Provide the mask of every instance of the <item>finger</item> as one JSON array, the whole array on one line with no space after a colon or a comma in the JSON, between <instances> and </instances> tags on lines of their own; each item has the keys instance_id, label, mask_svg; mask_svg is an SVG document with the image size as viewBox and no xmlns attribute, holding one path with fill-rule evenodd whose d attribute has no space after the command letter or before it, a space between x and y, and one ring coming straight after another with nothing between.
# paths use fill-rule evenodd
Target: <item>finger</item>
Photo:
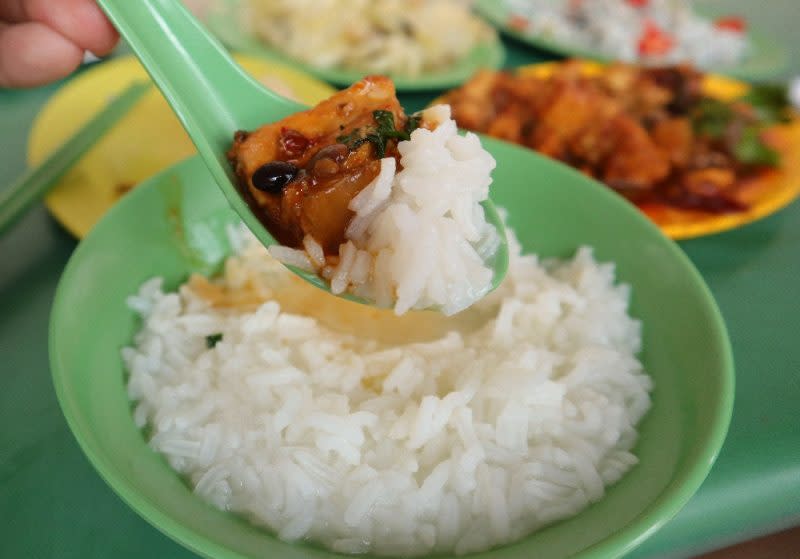
<instances>
[{"instance_id":1,"label":"finger","mask_svg":"<svg viewBox=\"0 0 800 559\"><path fill-rule=\"evenodd\" d=\"M31 87L44 84L67 76L81 64L84 50L39 21L10 25L0 23L0 87Z\"/></svg>"},{"instance_id":2,"label":"finger","mask_svg":"<svg viewBox=\"0 0 800 559\"><path fill-rule=\"evenodd\" d=\"M29 19L26 13L26 0L0 0L0 20L5 22L14 23L18 23L26 21Z\"/></svg>"},{"instance_id":3,"label":"finger","mask_svg":"<svg viewBox=\"0 0 800 559\"><path fill-rule=\"evenodd\" d=\"M24 2L25 15L32 20L41 22L49 26L82 48L100 56L107 54L113 49L119 38L118 34L105 15L93 0L27 0L11 0L12 3Z\"/></svg>"}]
</instances>

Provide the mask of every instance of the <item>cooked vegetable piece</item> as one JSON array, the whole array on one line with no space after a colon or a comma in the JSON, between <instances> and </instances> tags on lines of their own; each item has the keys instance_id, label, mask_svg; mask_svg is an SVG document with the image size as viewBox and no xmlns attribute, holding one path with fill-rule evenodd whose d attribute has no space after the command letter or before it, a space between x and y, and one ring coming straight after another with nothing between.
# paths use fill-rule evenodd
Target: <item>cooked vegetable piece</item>
<instances>
[{"instance_id":1,"label":"cooked vegetable piece","mask_svg":"<svg viewBox=\"0 0 800 559\"><path fill-rule=\"evenodd\" d=\"M397 100L393 83L385 77L368 77L310 109L262 127L252 132L238 132L228 156L239 178L243 192L268 229L282 245L300 247L305 236L310 235L321 244L327 256L336 254L353 213L348 209L349 202L378 175L381 158L396 156L397 142L408 138L410 133L420 123L418 117L407 118Z\"/></svg>"},{"instance_id":2,"label":"cooked vegetable piece","mask_svg":"<svg viewBox=\"0 0 800 559\"><path fill-rule=\"evenodd\" d=\"M223 333L216 333L206 336L205 340L207 349L213 349L223 338Z\"/></svg>"},{"instance_id":3,"label":"cooked vegetable piece","mask_svg":"<svg viewBox=\"0 0 800 559\"><path fill-rule=\"evenodd\" d=\"M743 130L738 140L733 147L733 152L737 160L745 164L754 165L776 166L779 162L779 156L778 152L767 146L761 138L761 132L757 126L749 126Z\"/></svg>"},{"instance_id":4,"label":"cooked vegetable piece","mask_svg":"<svg viewBox=\"0 0 800 559\"><path fill-rule=\"evenodd\" d=\"M784 123L790 121L790 116L788 108L790 105L787 88L781 84L754 84L743 98L742 101L750 105L755 110L757 119L765 124L780 123Z\"/></svg>"}]
</instances>

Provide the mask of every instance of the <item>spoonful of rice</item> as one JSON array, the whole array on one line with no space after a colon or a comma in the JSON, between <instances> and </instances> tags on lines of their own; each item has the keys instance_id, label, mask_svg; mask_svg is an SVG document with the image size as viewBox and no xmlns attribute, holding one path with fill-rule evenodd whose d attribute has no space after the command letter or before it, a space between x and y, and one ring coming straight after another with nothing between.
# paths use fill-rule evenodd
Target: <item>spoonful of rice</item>
<instances>
[{"instance_id":1,"label":"spoonful of rice","mask_svg":"<svg viewBox=\"0 0 800 559\"><path fill-rule=\"evenodd\" d=\"M241 219L272 255L306 280L323 289L360 302L393 308L398 315L412 309L437 309L448 315L461 311L499 285L508 270L508 253L503 221L488 196L495 160L474 134L459 135L448 106L441 105L407 116L400 105L390 78L369 76L310 109L264 88L243 71L177 0L98 0L132 48L181 121L219 187Z\"/></svg>"}]
</instances>

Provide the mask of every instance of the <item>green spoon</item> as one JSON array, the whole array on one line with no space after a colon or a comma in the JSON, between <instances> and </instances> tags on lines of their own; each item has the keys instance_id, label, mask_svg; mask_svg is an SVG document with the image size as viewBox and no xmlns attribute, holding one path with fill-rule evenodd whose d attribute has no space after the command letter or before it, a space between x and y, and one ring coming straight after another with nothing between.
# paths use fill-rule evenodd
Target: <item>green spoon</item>
<instances>
[{"instance_id":1,"label":"green spoon","mask_svg":"<svg viewBox=\"0 0 800 559\"><path fill-rule=\"evenodd\" d=\"M278 243L252 212L236 187L236 178L225 156L236 130L250 130L308 108L266 89L246 74L178 0L97 0L100 5L136 54L177 115L224 195L246 225L266 247ZM489 263L494 272L492 288L497 287L507 273L508 253L503 222L490 200L483 203L487 220L496 227L503 242ZM293 271L317 287L330 291L328 283L316 275L290 266Z\"/></svg>"}]
</instances>

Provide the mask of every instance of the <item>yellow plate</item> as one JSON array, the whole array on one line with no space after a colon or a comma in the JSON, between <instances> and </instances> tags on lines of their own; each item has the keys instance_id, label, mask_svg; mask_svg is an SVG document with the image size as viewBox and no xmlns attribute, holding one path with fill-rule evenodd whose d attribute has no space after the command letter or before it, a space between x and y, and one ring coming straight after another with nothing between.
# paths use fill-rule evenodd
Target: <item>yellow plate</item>
<instances>
[{"instance_id":1,"label":"yellow plate","mask_svg":"<svg viewBox=\"0 0 800 559\"><path fill-rule=\"evenodd\" d=\"M195 153L195 148L158 90L154 86L126 116L121 119L60 181L44 201L48 209L65 228L78 237L83 237L107 210L134 185L172 164ZM35 166L103 107L109 98L136 80L150 79L135 58L128 56L104 62L74 78L55 94L35 119L28 142L28 163ZM237 56L237 61L255 78L286 95L306 104L315 104L331 95L335 90L317 79L282 65L256 58Z\"/></svg>"},{"instance_id":2,"label":"yellow plate","mask_svg":"<svg viewBox=\"0 0 800 559\"><path fill-rule=\"evenodd\" d=\"M780 167L751 180L740 190L738 199L749 207L747 211L730 214L717 215L703 212L671 208L663 205L641 208L645 213L658 224L665 234L676 240L692 238L724 231L744 225L771 214L786 206L800 195L800 122L796 118L791 123L774 127L767 132L767 142L782 155ZM716 75L706 75L703 84L703 89L707 95L725 100L731 100L746 94L749 87L746 83ZM558 63L545 63L518 68L519 74L547 77L557 68ZM597 63L583 62L583 71L590 75L602 72L603 66Z\"/></svg>"}]
</instances>

